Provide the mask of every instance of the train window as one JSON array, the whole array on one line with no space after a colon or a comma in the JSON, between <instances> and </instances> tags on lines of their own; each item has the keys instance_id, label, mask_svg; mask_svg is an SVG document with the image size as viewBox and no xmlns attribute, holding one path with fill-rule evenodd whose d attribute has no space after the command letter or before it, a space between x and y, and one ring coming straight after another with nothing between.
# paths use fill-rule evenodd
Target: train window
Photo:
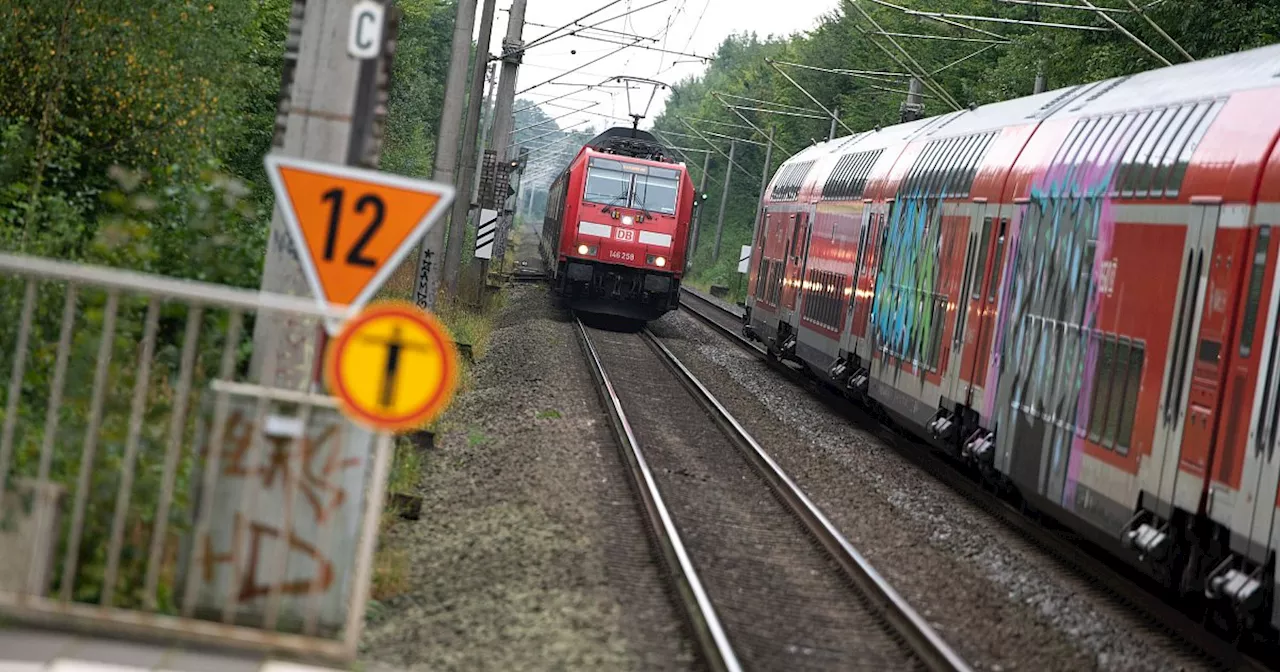
<instances>
[{"instance_id":1,"label":"train window","mask_svg":"<svg viewBox=\"0 0 1280 672\"><path fill-rule=\"evenodd\" d=\"M1143 343L1133 342L1130 348L1127 362L1121 362L1125 367L1125 393L1124 402L1120 409L1120 421L1115 445L1117 454L1127 455L1132 442L1132 436L1135 420L1137 403L1140 396L1141 382L1145 356L1145 349Z\"/></svg>"},{"instance_id":2,"label":"train window","mask_svg":"<svg viewBox=\"0 0 1280 672\"><path fill-rule=\"evenodd\" d=\"M1161 135L1165 131L1176 112L1174 108L1165 108L1153 114L1153 121L1149 122L1142 137L1141 141L1137 143L1139 147L1132 160L1126 162L1124 177L1121 187L1121 197L1135 197L1146 194L1139 194L1137 190L1144 176L1147 175L1146 166L1155 144Z\"/></svg>"},{"instance_id":3,"label":"train window","mask_svg":"<svg viewBox=\"0 0 1280 672\"><path fill-rule=\"evenodd\" d=\"M1198 121L1189 139L1180 149L1177 160L1170 173L1165 193L1166 197L1175 197L1179 194L1186 171L1195 150L1226 101L1216 100L1205 115Z\"/></svg>"},{"instance_id":4,"label":"train window","mask_svg":"<svg viewBox=\"0 0 1280 672\"><path fill-rule=\"evenodd\" d=\"M1090 440L1101 445L1103 441L1103 436L1112 385L1112 375L1115 369L1115 360L1116 342L1109 336L1100 336L1101 346L1098 352L1097 364L1094 370L1094 386L1091 403L1089 426L1089 432Z\"/></svg>"},{"instance_id":5,"label":"train window","mask_svg":"<svg viewBox=\"0 0 1280 672\"><path fill-rule=\"evenodd\" d=\"M632 176L619 170L615 170L602 166L593 165L589 168L583 197L585 201L610 205L626 205L630 195Z\"/></svg>"},{"instance_id":6,"label":"train window","mask_svg":"<svg viewBox=\"0 0 1280 672\"><path fill-rule=\"evenodd\" d=\"M963 196L967 191L964 184L964 178L968 165L969 160L975 149L981 143L982 135L970 135L962 140L959 144L956 152L952 159L952 165L949 178L946 187L946 191L949 196Z\"/></svg>"},{"instance_id":7,"label":"train window","mask_svg":"<svg viewBox=\"0 0 1280 672\"><path fill-rule=\"evenodd\" d=\"M1157 163L1157 156L1153 155L1152 162L1154 167L1152 173L1151 196L1165 196L1167 191L1174 166L1182 149L1211 106L1211 102L1203 102L1187 107L1188 113L1184 120L1175 133L1169 134L1170 141L1162 151Z\"/></svg>"},{"instance_id":8,"label":"train window","mask_svg":"<svg viewBox=\"0 0 1280 672\"><path fill-rule=\"evenodd\" d=\"M939 164L931 191L941 197L949 197L950 186L957 168L957 155L961 144L964 138L953 138L946 141L943 152L940 158Z\"/></svg>"},{"instance_id":9,"label":"train window","mask_svg":"<svg viewBox=\"0 0 1280 672\"><path fill-rule=\"evenodd\" d=\"M635 176L633 207L651 212L657 212L665 214L675 214L678 189L678 182L672 178L660 177L652 174L648 176Z\"/></svg>"},{"instance_id":10,"label":"train window","mask_svg":"<svg viewBox=\"0 0 1280 672\"><path fill-rule=\"evenodd\" d=\"M977 138L970 153L966 158L961 177L960 188L963 196L968 196L971 192L976 175L978 166L995 136L995 133L987 133Z\"/></svg>"},{"instance_id":11,"label":"train window","mask_svg":"<svg viewBox=\"0 0 1280 672\"><path fill-rule=\"evenodd\" d=\"M957 312L955 331L953 335L953 347L962 343L968 314L968 303L965 299L969 294L973 279L974 256L978 237L976 232L969 233L960 293L956 308Z\"/></svg>"},{"instance_id":12,"label":"train window","mask_svg":"<svg viewBox=\"0 0 1280 672\"><path fill-rule=\"evenodd\" d=\"M1129 139L1135 127L1136 116L1131 114L1116 115L1117 123L1115 128L1097 159L1097 165L1112 167L1117 160L1117 155L1121 155L1127 148L1126 143Z\"/></svg>"},{"instance_id":13,"label":"train window","mask_svg":"<svg viewBox=\"0 0 1280 672\"><path fill-rule=\"evenodd\" d=\"M1092 118L1085 121L1080 133L1076 137L1075 141L1068 151L1066 155L1064 163L1069 166L1077 166L1081 164L1084 156L1088 148L1096 139L1095 132L1100 126L1100 119L1096 118Z\"/></svg>"},{"instance_id":14,"label":"train window","mask_svg":"<svg viewBox=\"0 0 1280 672\"><path fill-rule=\"evenodd\" d=\"M1128 381L1127 368L1131 346L1128 340L1122 338L1117 341L1111 366L1116 370L1111 376L1112 381L1102 442L1106 447L1115 447L1122 413L1124 407Z\"/></svg>"},{"instance_id":15,"label":"train window","mask_svg":"<svg viewBox=\"0 0 1280 672\"><path fill-rule=\"evenodd\" d=\"M1167 124L1160 130L1159 135L1151 146L1151 152L1142 158L1142 163L1135 172L1134 181L1134 190L1135 196L1144 197L1148 195L1162 196L1163 188L1155 188L1153 193L1153 178L1158 167L1162 164L1164 156L1168 151L1173 139L1179 132L1193 108L1185 105L1180 107L1170 116Z\"/></svg>"},{"instance_id":16,"label":"train window","mask_svg":"<svg viewBox=\"0 0 1280 672\"><path fill-rule=\"evenodd\" d=\"M1111 147L1116 130L1120 125L1123 118L1119 115L1111 115L1103 119L1099 126L1096 140L1091 145L1087 154L1082 161L1091 168L1099 165L1098 158Z\"/></svg>"},{"instance_id":17,"label":"train window","mask_svg":"<svg viewBox=\"0 0 1280 672\"><path fill-rule=\"evenodd\" d=\"M982 294L983 280L985 278L986 266L990 244L990 237L993 217L985 217L981 232L981 236L978 242L978 255L976 265L973 271L974 279L971 300L980 300Z\"/></svg>"},{"instance_id":18,"label":"train window","mask_svg":"<svg viewBox=\"0 0 1280 672\"><path fill-rule=\"evenodd\" d=\"M1216 365L1219 362L1221 353L1221 343L1202 339L1199 345L1197 359L1203 363Z\"/></svg>"},{"instance_id":19,"label":"train window","mask_svg":"<svg viewBox=\"0 0 1280 672\"><path fill-rule=\"evenodd\" d=\"M1050 165L1060 165L1066 163L1068 149L1072 146L1079 135L1085 124L1085 120L1079 118L1073 125L1065 139L1059 146Z\"/></svg>"},{"instance_id":20,"label":"train window","mask_svg":"<svg viewBox=\"0 0 1280 672\"><path fill-rule=\"evenodd\" d=\"M1124 142L1125 146L1117 167L1112 189L1112 196L1118 195L1130 165L1133 161L1145 136L1154 120L1152 116L1152 112L1148 110L1138 114L1129 127L1129 133Z\"/></svg>"},{"instance_id":21,"label":"train window","mask_svg":"<svg viewBox=\"0 0 1280 672\"><path fill-rule=\"evenodd\" d=\"M992 260L992 268L989 285L988 296L988 301L995 301L999 285L1000 273L1005 241L1006 228L1008 223L1008 218L1002 218L1000 221L999 235L996 242L995 254Z\"/></svg>"},{"instance_id":22,"label":"train window","mask_svg":"<svg viewBox=\"0 0 1280 672\"><path fill-rule=\"evenodd\" d=\"M1253 342L1256 331L1257 318L1264 274L1269 255L1271 230L1269 226L1262 226L1259 230L1246 300L1246 310L1243 320L1241 331L1240 357L1250 357Z\"/></svg>"}]
</instances>

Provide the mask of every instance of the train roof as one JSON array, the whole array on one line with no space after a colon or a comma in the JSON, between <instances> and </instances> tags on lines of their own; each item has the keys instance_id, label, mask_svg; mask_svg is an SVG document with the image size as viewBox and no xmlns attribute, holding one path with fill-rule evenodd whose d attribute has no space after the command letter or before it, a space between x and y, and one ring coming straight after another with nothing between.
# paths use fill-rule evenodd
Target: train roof
<instances>
[{"instance_id":1,"label":"train roof","mask_svg":"<svg viewBox=\"0 0 1280 672\"><path fill-rule=\"evenodd\" d=\"M668 148L651 133L642 130L624 127L612 127L599 134L584 145L597 151L621 156L668 163L676 163L668 154Z\"/></svg>"},{"instance_id":2,"label":"train roof","mask_svg":"<svg viewBox=\"0 0 1280 672\"><path fill-rule=\"evenodd\" d=\"M1280 85L1280 44L1238 53L1160 68L1132 75L1068 87L953 112L855 134L811 146L791 157L780 166L771 183L770 193L782 186L781 196L804 191L823 179L841 158L855 154L905 145L913 141L942 139L1024 125L1035 125L1048 120L1091 116L1161 106L1179 102L1225 97L1236 92ZM789 187L785 178L794 179L803 167L802 184Z\"/></svg>"}]
</instances>

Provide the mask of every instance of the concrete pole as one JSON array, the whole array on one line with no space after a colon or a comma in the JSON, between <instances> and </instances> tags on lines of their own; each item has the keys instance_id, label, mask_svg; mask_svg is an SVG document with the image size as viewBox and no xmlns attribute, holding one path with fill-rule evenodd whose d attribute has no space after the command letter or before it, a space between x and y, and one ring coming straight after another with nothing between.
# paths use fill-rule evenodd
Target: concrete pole
<instances>
[{"instance_id":1,"label":"concrete pole","mask_svg":"<svg viewBox=\"0 0 1280 672\"><path fill-rule=\"evenodd\" d=\"M447 75L443 107L436 146L434 180L450 184L454 181L463 111L466 78L475 19L476 0L458 0L452 44L450 67ZM442 273L442 257L445 250L446 231L444 226L436 225L426 236L422 246L415 283L414 299L418 306L431 310L435 309Z\"/></svg>"},{"instance_id":2,"label":"concrete pole","mask_svg":"<svg viewBox=\"0 0 1280 672\"><path fill-rule=\"evenodd\" d=\"M1046 86L1045 64L1043 60L1040 60L1037 65L1037 72L1036 74L1033 93L1035 94L1044 93Z\"/></svg>"},{"instance_id":3,"label":"concrete pole","mask_svg":"<svg viewBox=\"0 0 1280 672\"><path fill-rule=\"evenodd\" d=\"M723 227L730 187L734 158L736 151L736 141L731 141L731 145L729 155L729 162L727 166L722 199L719 211L716 230L715 243L713 250L713 263L717 262L721 246Z\"/></svg>"},{"instance_id":4,"label":"concrete pole","mask_svg":"<svg viewBox=\"0 0 1280 672\"><path fill-rule=\"evenodd\" d=\"M346 43L355 0L314 0L305 4L295 0L285 52L286 88L281 93L283 137L277 136L274 150L283 155L342 165L350 160L352 125L364 62L348 56ZM263 313L255 320L251 375L263 385L296 390L305 389L313 373L307 362L318 356L317 329L312 325L275 313ZM260 286L263 291L305 297L312 295L287 227L278 208L274 209Z\"/></svg>"},{"instance_id":5,"label":"concrete pole","mask_svg":"<svg viewBox=\"0 0 1280 672\"><path fill-rule=\"evenodd\" d=\"M485 103L485 111L486 119L482 122L480 148L477 156L483 156L483 152L492 147L494 116L494 98L498 84L497 63L490 63L488 79L490 83ZM477 221L481 211L480 205L481 201L479 191L483 168L483 161L477 161L471 200L472 205L471 209L473 221ZM488 260L480 259L479 284L477 288L477 300L483 296L483 289L488 277Z\"/></svg>"},{"instance_id":6,"label":"concrete pole","mask_svg":"<svg viewBox=\"0 0 1280 672\"><path fill-rule=\"evenodd\" d=\"M705 207L698 207L695 213L688 257L690 262L695 255L700 231L701 216ZM702 194L706 191L711 154L709 151L704 153L704 159L700 181L696 196L700 199Z\"/></svg>"},{"instance_id":7,"label":"concrete pole","mask_svg":"<svg viewBox=\"0 0 1280 672\"><path fill-rule=\"evenodd\" d=\"M494 120L493 142L499 164L516 156L511 147L514 124L513 114L516 85L523 54L522 36L526 12L527 0L513 0L509 16L507 35L503 42L502 68L497 96ZM505 212L514 209L514 196L507 199L500 215L494 250L494 258L501 268L507 237L512 218Z\"/></svg>"},{"instance_id":8,"label":"concrete pole","mask_svg":"<svg viewBox=\"0 0 1280 672\"><path fill-rule=\"evenodd\" d=\"M458 195L469 194L473 191L476 168L478 164L477 147L485 75L488 62L488 48L492 31L496 0L484 0L475 59L472 68L465 128L463 132L462 164L455 183ZM454 203L449 227L444 269L447 296L456 297L460 272L462 249L471 201L458 198Z\"/></svg>"},{"instance_id":9,"label":"concrete pole","mask_svg":"<svg viewBox=\"0 0 1280 672\"><path fill-rule=\"evenodd\" d=\"M914 77L909 80L909 92L906 100L900 107L900 123L912 121L923 118L922 82Z\"/></svg>"},{"instance_id":10,"label":"concrete pole","mask_svg":"<svg viewBox=\"0 0 1280 672\"><path fill-rule=\"evenodd\" d=\"M839 107L834 107L833 109L828 138L828 141L833 140L835 136L837 122L839 117Z\"/></svg>"},{"instance_id":11,"label":"concrete pole","mask_svg":"<svg viewBox=\"0 0 1280 672\"><path fill-rule=\"evenodd\" d=\"M756 229L758 230L760 225L761 215L763 213L766 190L770 181L771 165L771 154L773 146L773 141L775 133L775 129L771 126L769 130L764 165L762 172L761 184L756 216ZM753 231L753 244L755 244L755 235Z\"/></svg>"}]
</instances>

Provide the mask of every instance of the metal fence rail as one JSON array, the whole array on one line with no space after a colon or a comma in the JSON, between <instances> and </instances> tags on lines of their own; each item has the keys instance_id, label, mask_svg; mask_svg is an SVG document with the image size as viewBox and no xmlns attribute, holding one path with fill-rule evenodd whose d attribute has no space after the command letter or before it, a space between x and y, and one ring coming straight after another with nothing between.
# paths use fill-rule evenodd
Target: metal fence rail
<instances>
[{"instance_id":1,"label":"metal fence rail","mask_svg":"<svg viewBox=\"0 0 1280 672\"><path fill-rule=\"evenodd\" d=\"M0 414L0 616L25 622L299 653L338 660L354 659L371 585L373 552L391 458L391 437L354 426L337 412L333 400L302 383L295 389L274 386L276 364L286 353L259 353L259 371L250 371L250 321L267 318L297 321L308 334L344 312L321 310L310 300L0 253L0 376L8 373ZM311 340L287 352L316 372L321 354Z\"/></svg>"}]
</instances>

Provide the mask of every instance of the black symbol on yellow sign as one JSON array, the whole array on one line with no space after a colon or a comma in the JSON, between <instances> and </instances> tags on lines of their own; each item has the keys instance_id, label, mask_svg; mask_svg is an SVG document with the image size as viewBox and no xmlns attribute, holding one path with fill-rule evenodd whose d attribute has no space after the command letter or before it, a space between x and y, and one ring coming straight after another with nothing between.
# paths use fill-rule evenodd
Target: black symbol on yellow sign
<instances>
[{"instance_id":1,"label":"black symbol on yellow sign","mask_svg":"<svg viewBox=\"0 0 1280 672\"><path fill-rule=\"evenodd\" d=\"M433 419L448 405L456 386L457 370L456 348L443 326L431 315L408 303L390 302L373 306L346 325L330 347L326 368L326 376L331 391L340 401L345 412L355 420L377 429L396 431L417 428Z\"/></svg>"}]
</instances>

